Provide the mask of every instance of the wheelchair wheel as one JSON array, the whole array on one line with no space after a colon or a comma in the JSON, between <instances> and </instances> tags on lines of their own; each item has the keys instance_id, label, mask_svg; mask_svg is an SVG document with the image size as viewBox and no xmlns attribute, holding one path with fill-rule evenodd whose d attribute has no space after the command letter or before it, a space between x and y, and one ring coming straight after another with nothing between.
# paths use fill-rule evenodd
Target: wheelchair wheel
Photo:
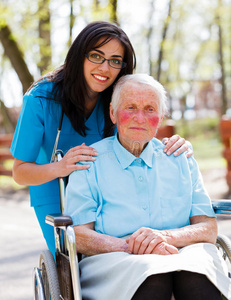
<instances>
[{"instance_id":1,"label":"wheelchair wheel","mask_svg":"<svg viewBox=\"0 0 231 300\"><path fill-rule=\"evenodd\" d=\"M223 235L218 235L216 245L226 263L228 267L229 273L229 277L231 277L231 241L227 236Z\"/></svg>"},{"instance_id":2,"label":"wheelchair wheel","mask_svg":"<svg viewBox=\"0 0 231 300\"><path fill-rule=\"evenodd\" d=\"M45 300L59 300L63 298L60 298L61 292L60 294L60 289L57 271L55 262L53 256L49 250L46 250L41 253L40 257L40 261L39 265L40 267L43 285L44 291L44 296Z\"/></svg>"}]
</instances>

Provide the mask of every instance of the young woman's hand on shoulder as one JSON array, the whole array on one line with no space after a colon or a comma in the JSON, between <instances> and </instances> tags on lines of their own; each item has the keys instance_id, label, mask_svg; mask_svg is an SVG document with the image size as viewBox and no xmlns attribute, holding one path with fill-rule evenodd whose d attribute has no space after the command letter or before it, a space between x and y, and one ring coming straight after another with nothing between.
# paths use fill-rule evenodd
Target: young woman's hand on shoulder
<instances>
[{"instance_id":1,"label":"young woman's hand on shoulder","mask_svg":"<svg viewBox=\"0 0 231 300\"><path fill-rule=\"evenodd\" d=\"M76 170L80 170L87 169L91 166L88 164L77 164L78 162L85 161L94 161L96 157L98 154L96 150L94 148L87 146L83 143L83 144L70 149L65 155L61 161L56 164L59 164L59 174L61 174L57 177L63 177L67 176L72 172Z\"/></svg>"},{"instance_id":2,"label":"young woman's hand on shoulder","mask_svg":"<svg viewBox=\"0 0 231 300\"><path fill-rule=\"evenodd\" d=\"M191 143L183 138L176 134L169 138L164 138L162 141L165 146L164 151L167 155L171 155L174 151L174 156L177 156L181 154L186 151L187 151L186 157L188 157L188 158L193 155L193 149Z\"/></svg>"}]
</instances>

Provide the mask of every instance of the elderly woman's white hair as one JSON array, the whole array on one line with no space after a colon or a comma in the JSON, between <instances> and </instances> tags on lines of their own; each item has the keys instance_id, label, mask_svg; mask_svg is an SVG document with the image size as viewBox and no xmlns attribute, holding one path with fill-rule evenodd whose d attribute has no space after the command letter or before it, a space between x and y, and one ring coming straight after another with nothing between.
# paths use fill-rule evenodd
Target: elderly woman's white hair
<instances>
[{"instance_id":1,"label":"elderly woman's white hair","mask_svg":"<svg viewBox=\"0 0 231 300\"><path fill-rule=\"evenodd\" d=\"M136 83L138 84L150 86L154 91L158 97L159 101L159 105L160 113L164 116L167 112L167 104L166 106L167 101L166 92L163 86L156 80L153 77L146 74L129 74L131 75L126 75L121 77L116 84L112 95L111 105L114 112L115 114L117 112L121 92L124 86L129 83Z\"/></svg>"}]
</instances>

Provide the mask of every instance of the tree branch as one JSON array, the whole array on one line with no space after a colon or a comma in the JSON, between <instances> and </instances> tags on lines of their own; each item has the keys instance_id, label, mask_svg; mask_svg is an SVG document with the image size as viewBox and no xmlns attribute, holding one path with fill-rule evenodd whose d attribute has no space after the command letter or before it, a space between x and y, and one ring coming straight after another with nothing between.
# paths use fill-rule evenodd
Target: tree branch
<instances>
[{"instance_id":1,"label":"tree branch","mask_svg":"<svg viewBox=\"0 0 231 300\"><path fill-rule=\"evenodd\" d=\"M3 46L5 54L9 59L18 76L20 81L21 81L23 88L23 93L25 93L28 88L34 80L33 77L30 72L24 59L24 56L18 45L16 41L14 40L13 35L10 29L7 25L3 25L5 26L0 27L0 40Z\"/></svg>"}]
</instances>

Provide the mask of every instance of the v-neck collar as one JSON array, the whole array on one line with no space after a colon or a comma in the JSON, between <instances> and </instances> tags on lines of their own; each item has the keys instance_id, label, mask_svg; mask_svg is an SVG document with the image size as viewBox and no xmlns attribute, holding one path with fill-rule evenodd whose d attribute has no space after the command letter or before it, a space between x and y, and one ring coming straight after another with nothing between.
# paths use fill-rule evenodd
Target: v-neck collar
<instances>
[{"instance_id":1,"label":"v-neck collar","mask_svg":"<svg viewBox=\"0 0 231 300\"><path fill-rule=\"evenodd\" d=\"M95 134L102 134L102 133L104 129L104 123L105 125L104 117L103 104L101 100L101 96L100 94L97 102L91 114L87 120L85 117L85 125L86 125L88 129L88 133Z\"/></svg>"}]
</instances>

